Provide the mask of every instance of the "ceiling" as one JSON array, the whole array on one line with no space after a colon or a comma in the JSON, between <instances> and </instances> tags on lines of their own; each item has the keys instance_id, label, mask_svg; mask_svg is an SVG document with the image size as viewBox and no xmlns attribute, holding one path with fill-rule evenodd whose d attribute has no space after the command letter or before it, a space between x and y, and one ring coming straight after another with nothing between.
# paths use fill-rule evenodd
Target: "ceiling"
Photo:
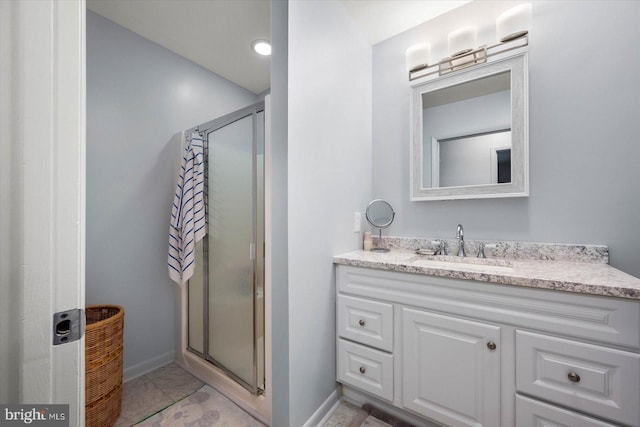
<instances>
[{"instance_id":1,"label":"ceiling","mask_svg":"<svg viewBox=\"0 0 640 427\"><path fill-rule=\"evenodd\" d=\"M176 53L256 94L266 91L270 86L270 58L258 55L251 50L251 42L257 39L270 39L270 0L169 0L165 1L151 0L86 0L88 9ZM467 0L340 0L342 4L372 45L395 35L470 1Z\"/></svg>"},{"instance_id":2,"label":"ceiling","mask_svg":"<svg viewBox=\"0 0 640 427\"><path fill-rule=\"evenodd\" d=\"M251 50L251 42L257 39L270 39L270 4L268 0L217 0L213 1L193 0L171 0L167 1L151 0L87 0L88 9L146 38L257 94L262 93L270 87L270 64L269 57L260 56Z\"/></svg>"}]
</instances>

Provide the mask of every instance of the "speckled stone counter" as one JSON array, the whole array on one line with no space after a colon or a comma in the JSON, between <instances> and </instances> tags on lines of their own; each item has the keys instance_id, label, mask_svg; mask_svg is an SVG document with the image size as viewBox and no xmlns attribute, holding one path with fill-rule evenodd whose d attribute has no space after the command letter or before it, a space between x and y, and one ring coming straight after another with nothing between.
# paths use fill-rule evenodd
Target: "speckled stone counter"
<instances>
[{"instance_id":1,"label":"speckled stone counter","mask_svg":"<svg viewBox=\"0 0 640 427\"><path fill-rule=\"evenodd\" d=\"M640 280L608 265L608 250L603 246L583 246L559 245L560 252L555 251L547 244L528 244L545 246L542 252L532 250L527 258L492 257L487 249L487 260L480 260L472 256L461 258L453 256L430 256L418 255L412 250L424 245L415 242L407 245L387 242L381 246L396 247L386 254L359 250L334 257L334 263L362 267L410 273L534 288L546 289L585 294L598 295L640 300ZM495 248L499 254L515 253L514 245L528 245L521 243L502 243L501 250L499 244Z\"/></svg>"}]
</instances>

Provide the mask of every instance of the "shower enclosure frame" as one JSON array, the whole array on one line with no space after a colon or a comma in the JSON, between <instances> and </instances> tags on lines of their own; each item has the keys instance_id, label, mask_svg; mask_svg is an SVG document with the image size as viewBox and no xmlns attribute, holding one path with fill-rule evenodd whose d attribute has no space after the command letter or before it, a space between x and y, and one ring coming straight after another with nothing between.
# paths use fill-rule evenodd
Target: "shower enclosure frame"
<instances>
[{"instance_id":1,"label":"shower enclosure frame","mask_svg":"<svg viewBox=\"0 0 640 427\"><path fill-rule=\"evenodd\" d=\"M187 338L187 349L218 368L252 394L257 395L264 393L265 387L265 340L263 340L262 360L259 362L258 329L260 324L264 335L265 324L264 313L264 295L263 299L262 320L258 316L257 306L258 294L258 274L262 274L262 283L264 288L265 268L264 261L260 272L258 254L261 254L264 260L265 235L265 225L258 227L258 182L258 139L259 113L266 114L264 100L242 109L207 122L189 130L189 134L193 131L199 132L204 140L204 159L208 163L209 149L209 134L250 116L252 117L252 154L253 210L252 214L253 232L253 243L249 250L252 259L253 271L252 284L253 300L253 384L247 382L209 354L209 334L210 330L209 313L210 308L209 265L210 246L208 236L208 232L203 241L203 265L195 268L203 268L204 272L203 277L203 337L202 352L191 346ZM208 210L208 201L209 167L205 166L204 193L205 204ZM261 186L265 187L264 170L264 156L263 162ZM187 336L189 336L190 321L187 321ZM261 206L265 210L264 191ZM187 297L187 311L191 300ZM259 369L258 363L262 363L263 368ZM209 216L207 211L207 229ZM262 371L262 378L257 377ZM257 245L262 246L258 251ZM264 222L264 213L261 218ZM262 236L257 235L262 231Z\"/></svg>"}]
</instances>

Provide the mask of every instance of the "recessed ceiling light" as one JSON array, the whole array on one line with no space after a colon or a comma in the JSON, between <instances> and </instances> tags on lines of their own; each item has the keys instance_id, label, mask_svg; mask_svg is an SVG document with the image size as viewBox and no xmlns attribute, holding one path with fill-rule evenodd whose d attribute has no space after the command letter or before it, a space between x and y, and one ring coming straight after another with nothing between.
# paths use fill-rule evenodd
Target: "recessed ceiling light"
<instances>
[{"instance_id":1,"label":"recessed ceiling light","mask_svg":"<svg viewBox=\"0 0 640 427\"><path fill-rule=\"evenodd\" d=\"M271 46L269 41L260 39L261 40L257 40L253 41L251 45L253 50L257 53L264 56L268 56L271 55Z\"/></svg>"}]
</instances>

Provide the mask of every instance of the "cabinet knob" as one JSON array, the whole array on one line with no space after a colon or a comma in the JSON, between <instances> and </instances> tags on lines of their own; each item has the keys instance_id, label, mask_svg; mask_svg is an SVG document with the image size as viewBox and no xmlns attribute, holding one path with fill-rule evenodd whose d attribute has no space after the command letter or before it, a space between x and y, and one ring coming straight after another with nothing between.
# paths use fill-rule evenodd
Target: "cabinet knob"
<instances>
[{"instance_id":1,"label":"cabinet knob","mask_svg":"<svg viewBox=\"0 0 640 427\"><path fill-rule=\"evenodd\" d=\"M360 319L358 323L359 323L359 325L363 327L364 325L365 327L365 323L366 323L364 319Z\"/></svg>"},{"instance_id":2,"label":"cabinet knob","mask_svg":"<svg viewBox=\"0 0 640 427\"><path fill-rule=\"evenodd\" d=\"M362 374L365 374L366 370L364 366L362 366L359 368L359 372Z\"/></svg>"},{"instance_id":3,"label":"cabinet knob","mask_svg":"<svg viewBox=\"0 0 640 427\"><path fill-rule=\"evenodd\" d=\"M492 351L496 349L497 347L497 345L492 341L491 341L487 343L487 348Z\"/></svg>"},{"instance_id":4,"label":"cabinet knob","mask_svg":"<svg viewBox=\"0 0 640 427\"><path fill-rule=\"evenodd\" d=\"M580 382L581 378L576 372L572 371L568 373L568 379L572 382L576 383Z\"/></svg>"}]
</instances>

